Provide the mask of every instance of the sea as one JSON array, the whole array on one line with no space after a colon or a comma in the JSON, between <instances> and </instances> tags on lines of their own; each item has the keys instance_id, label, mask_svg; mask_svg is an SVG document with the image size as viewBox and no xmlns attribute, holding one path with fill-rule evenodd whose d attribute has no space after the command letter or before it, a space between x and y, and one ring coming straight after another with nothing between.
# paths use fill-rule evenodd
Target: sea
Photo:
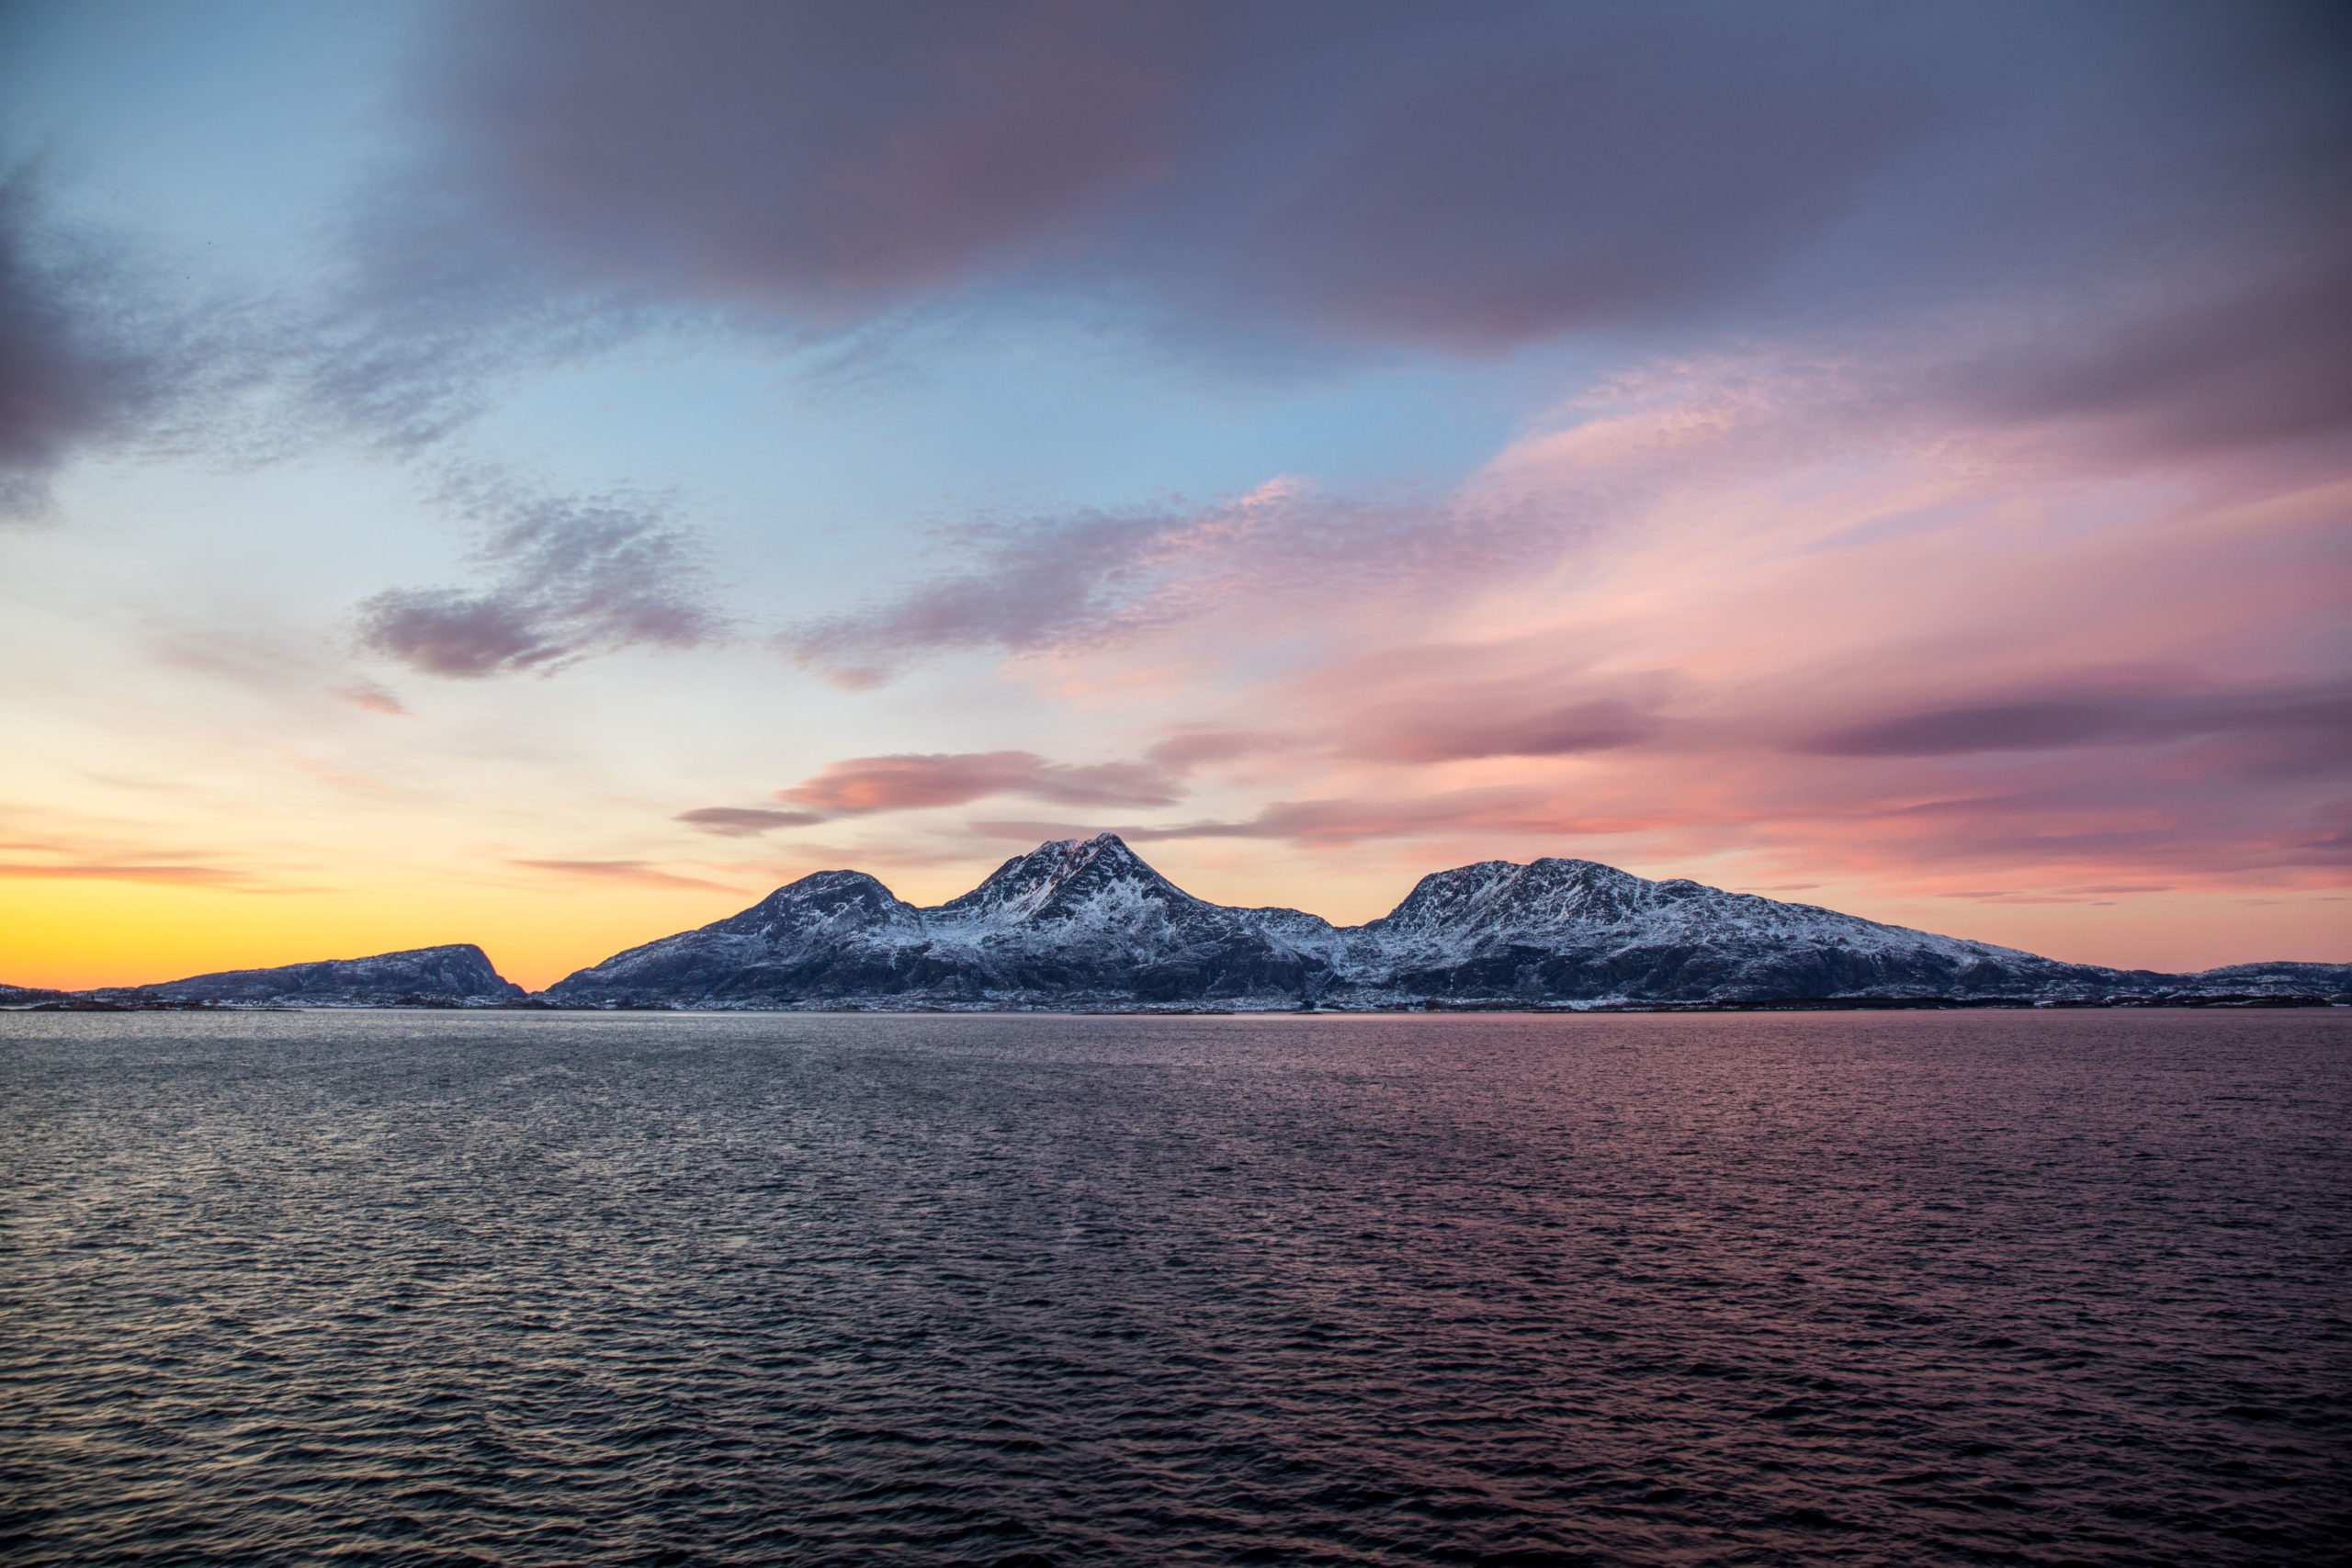
<instances>
[{"instance_id":1,"label":"sea","mask_svg":"<svg viewBox=\"0 0 2352 1568\"><path fill-rule=\"evenodd\" d=\"M13 1564L2324 1564L2352 1550L2352 1010L2348 1010L1140 1017L369 1011L0 1015L0 1559Z\"/></svg>"}]
</instances>

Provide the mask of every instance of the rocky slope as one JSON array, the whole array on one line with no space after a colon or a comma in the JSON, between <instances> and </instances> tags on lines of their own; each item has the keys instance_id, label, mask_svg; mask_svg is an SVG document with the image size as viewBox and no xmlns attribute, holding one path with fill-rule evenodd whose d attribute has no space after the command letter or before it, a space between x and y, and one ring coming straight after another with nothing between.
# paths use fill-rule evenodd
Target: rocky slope
<instances>
[{"instance_id":1,"label":"rocky slope","mask_svg":"<svg viewBox=\"0 0 2352 1568\"><path fill-rule=\"evenodd\" d=\"M545 995L558 1004L729 1007L1123 1008L1196 1004L1239 1008L1690 1004L1743 1005L1804 998L2058 1002L2131 998L2321 996L2352 993L2352 965L2262 964L2184 976L2097 968L1679 881L1653 882L1588 861L1487 862L1426 876L1388 917L1340 929L1300 910L1219 907L1186 895L1110 835L1051 843L1009 861L978 888L940 907L917 908L862 872L821 872L780 889L739 916L629 950L560 981Z\"/></svg>"}]
</instances>

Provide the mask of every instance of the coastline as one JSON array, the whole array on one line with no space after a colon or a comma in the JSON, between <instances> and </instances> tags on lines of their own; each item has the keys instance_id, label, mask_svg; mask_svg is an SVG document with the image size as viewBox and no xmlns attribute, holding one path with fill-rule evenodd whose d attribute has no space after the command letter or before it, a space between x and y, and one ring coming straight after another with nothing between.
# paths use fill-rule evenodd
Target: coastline
<instances>
[{"instance_id":1,"label":"coastline","mask_svg":"<svg viewBox=\"0 0 2352 1568\"><path fill-rule=\"evenodd\" d=\"M402 1011L716 1014L820 1014L1143 1016L1392 1016L1419 1013L1589 1016L1602 1015L1892 1011L2060 1011L2064 1010L2352 1009L2352 999L2313 995L2255 995L2247 994L2042 1000L2006 998L1782 998L1743 1002L1605 1001L1589 1004L1431 999L1386 1005L1297 1007L1102 1006L891 1004L854 1002L709 1006L638 1002L597 1003L526 1000L476 1003L449 999L384 1002L115 1001L77 996L26 1004L0 1004L0 1012L217 1013Z\"/></svg>"}]
</instances>

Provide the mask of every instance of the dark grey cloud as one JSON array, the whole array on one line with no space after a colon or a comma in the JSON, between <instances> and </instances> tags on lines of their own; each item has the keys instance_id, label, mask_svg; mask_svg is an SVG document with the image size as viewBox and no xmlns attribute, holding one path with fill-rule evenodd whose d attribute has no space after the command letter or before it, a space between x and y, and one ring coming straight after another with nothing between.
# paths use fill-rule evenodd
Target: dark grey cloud
<instances>
[{"instance_id":1,"label":"dark grey cloud","mask_svg":"<svg viewBox=\"0 0 2352 1568\"><path fill-rule=\"evenodd\" d=\"M2352 35L2340 6L2268 0L2222 6L2181 0L1955 0L1899 7L1832 0L1771 6L1495 0L1473 10L1376 0L971 0L967 5L803 0L493 0L451 16L418 73L413 164L376 177L348 235L351 271L325 298L224 314L133 281L135 269L39 221L21 175L0 184L0 499L37 508L46 475L74 450L212 420L206 444L222 446L220 391L266 385L271 438L299 446L327 429L410 455L463 427L523 371L604 352L648 330L745 325L794 344L1015 297L1157 328L1170 341L1340 353L1410 347L1482 355L1580 330L1637 351L1747 333L1910 342L1919 311L1990 304L1998 322L1960 311L1967 344L1903 389L1997 420L2115 412L2160 443L2263 440L2344 428L2352 197ZM1103 562L1136 531L1109 525L1061 537ZM978 626L972 605L907 604L911 619ZM1017 643L1035 616L1001 627L990 645Z\"/></svg>"},{"instance_id":2,"label":"dark grey cloud","mask_svg":"<svg viewBox=\"0 0 2352 1568\"><path fill-rule=\"evenodd\" d=\"M859 312L956 278L995 256L1036 254L1086 203L1163 180L1216 40L1234 22L1222 6L1171 6L1130 0L1033 0L945 6L899 0L846 6L699 0L653 10L624 3L537 4L526 0L465 17L446 77L433 89L476 193L585 271L726 299L772 299L828 315Z\"/></svg>"},{"instance_id":3,"label":"dark grey cloud","mask_svg":"<svg viewBox=\"0 0 2352 1568\"><path fill-rule=\"evenodd\" d=\"M1712 301L1739 289L1865 197L1865 182L1937 126L1953 92L1939 39L1870 23L1862 8L1839 2L1774 13L1691 6L1494 4L1466 14L1403 4L1005 0L946 7L894 0L854 6L704 0L662 7L514 0L469 15L432 95L448 132L444 221L500 220L443 258L519 235L550 267L605 285L848 321L988 279L1152 297L1181 310L1292 318L1340 337L1478 349Z\"/></svg>"},{"instance_id":4,"label":"dark grey cloud","mask_svg":"<svg viewBox=\"0 0 2352 1568\"><path fill-rule=\"evenodd\" d=\"M2352 251L2229 288L2120 312L2107 332L2057 348L2016 347L1958 367L1939 378L1961 407L2020 425L2055 418L2085 417L2113 422L2127 443L2146 449L2177 451L2309 437L2352 430ZM2337 197L2352 211L2352 186Z\"/></svg>"},{"instance_id":5,"label":"dark grey cloud","mask_svg":"<svg viewBox=\"0 0 2352 1568\"><path fill-rule=\"evenodd\" d=\"M2325 683L2300 683L2255 689L2165 691L2086 691L2046 693L2003 701L1930 707L1873 719L1814 735L1794 749L1816 755L1857 757L1926 757L2198 742L2208 743L2211 762L2234 762L2248 771L2267 772L2352 764L2352 688Z\"/></svg>"},{"instance_id":6,"label":"dark grey cloud","mask_svg":"<svg viewBox=\"0 0 2352 1568\"><path fill-rule=\"evenodd\" d=\"M358 606L358 637L362 647L434 676L476 678L527 672L550 673L585 658L631 646L679 649L707 645L725 634L724 620L709 604L695 536L673 524L662 509L628 496L592 498L535 498L503 487L476 488L460 504L488 530L477 557L491 575L487 583L472 588L390 589Z\"/></svg>"},{"instance_id":7,"label":"dark grey cloud","mask_svg":"<svg viewBox=\"0 0 2352 1568\"><path fill-rule=\"evenodd\" d=\"M0 506L28 511L38 499L34 487L71 445L117 423L142 394L135 367L110 362L85 343L85 329L73 308L73 280L42 265L32 253L28 193L20 176L0 186Z\"/></svg>"},{"instance_id":8,"label":"dark grey cloud","mask_svg":"<svg viewBox=\"0 0 2352 1568\"><path fill-rule=\"evenodd\" d=\"M477 253L598 286L842 323L987 288L1091 297L1255 340L1280 327L1335 343L1490 351L1585 327L1668 333L1850 320L1871 308L2047 294L2058 360L2186 298L2200 305L2345 255L2348 33L2335 7L2286 0L2220 7L2180 0L2092 0L2064 7L1983 0L1894 7L1836 0L1763 6L1498 0L1473 9L1363 1L980 0L959 6L697 0L652 8L615 0L506 0L463 14L428 92L444 137L425 231L438 258Z\"/></svg>"},{"instance_id":9,"label":"dark grey cloud","mask_svg":"<svg viewBox=\"0 0 2352 1568\"><path fill-rule=\"evenodd\" d=\"M1920 81L1919 61L1869 60L1818 15L1792 27L1757 11L1596 8L1580 17L1555 7L1504 14L1492 52L1442 62L1428 85L1343 107L1348 142L1335 157L1307 162L1247 250L1250 267L1290 310L1364 342L1408 341L1472 351L1501 348L1577 327L1646 321L1747 291L1775 265L1865 199L1865 183L1935 127L1951 87ZM1396 48L1419 42L1399 28Z\"/></svg>"}]
</instances>

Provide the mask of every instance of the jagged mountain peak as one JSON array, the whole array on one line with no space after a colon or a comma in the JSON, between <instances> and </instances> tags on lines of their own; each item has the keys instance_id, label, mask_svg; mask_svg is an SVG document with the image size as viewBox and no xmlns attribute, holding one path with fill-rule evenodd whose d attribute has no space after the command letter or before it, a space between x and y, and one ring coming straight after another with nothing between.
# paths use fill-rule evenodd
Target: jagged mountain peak
<instances>
[{"instance_id":1,"label":"jagged mountain peak","mask_svg":"<svg viewBox=\"0 0 2352 1568\"><path fill-rule=\"evenodd\" d=\"M933 919L995 924L1017 924L1074 917L1079 910L1114 891L1129 901L1140 899L1172 907L1200 906L1202 902L1179 889L1112 832L1091 838L1047 841L1027 854L1012 857L971 892L922 912Z\"/></svg>"}]
</instances>

